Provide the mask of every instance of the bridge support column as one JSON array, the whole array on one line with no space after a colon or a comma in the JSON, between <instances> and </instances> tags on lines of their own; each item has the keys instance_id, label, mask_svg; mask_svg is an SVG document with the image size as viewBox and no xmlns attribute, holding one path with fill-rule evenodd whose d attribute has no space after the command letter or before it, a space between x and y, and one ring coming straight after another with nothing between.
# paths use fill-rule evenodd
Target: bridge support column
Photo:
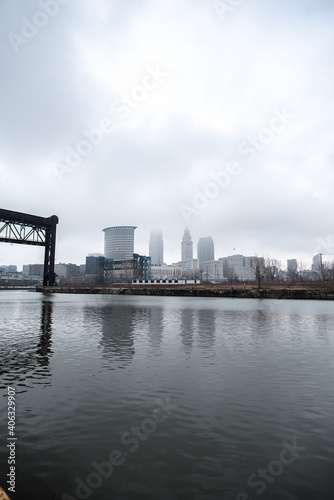
<instances>
[{"instance_id":1,"label":"bridge support column","mask_svg":"<svg viewBox=\"0 0 334 500\"><path fill-rule=\"evenodd\" d=\"M44 267L43 286L51 286L55 285L55 275L54 271L55 259L56 230L56 226L58 222L58 218L55 216L51 216L52 223L51 227L46 230L45 239L45 248Z\"/></svg>"}]
</instances>

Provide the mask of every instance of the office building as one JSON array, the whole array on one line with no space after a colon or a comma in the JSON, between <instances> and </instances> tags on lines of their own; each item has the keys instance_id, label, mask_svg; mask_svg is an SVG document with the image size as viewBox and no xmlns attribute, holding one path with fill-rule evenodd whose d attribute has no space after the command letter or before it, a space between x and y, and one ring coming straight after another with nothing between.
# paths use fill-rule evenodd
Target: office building
<instances>
[{"instance_id":1,"label":"office building","mask_svg":"<svg viewBox=\"0 0 334 500\"><path fill-rule=\"evenodd\" d=\"M322 267L322 254L318 254L314 256L312 260L312 271L317 272L321 271Z\"/></svg>"},{"instance_id":2,"label":"office building","mask_svg":"<svg viewBox=\"0 0 334 500\"><path fill-rule=\"evenodd\" d=\"M191 237L190 232L188 228L186 228L184 232L184 233L181 244L181 260L182 262L187 261L193 259L193 243Z\"/></svg>"},{"instance_id":3,"label":"office building","mask_svg":"<svg viewBox=\"0 0 334 500\"><path fill-rule=\"evenodd\" d=\"M203 237L199 239L197 246L197 258L198 258L200 262L204 262L213 261L214 259L214 243L212 237Z\"/></svg>"},{"instance_id":4,"label":"office building","mask_svg":"<svg viewBox=\"0 0 334 500\"><path fill-rule=\"evenodd\" d=\"M29 270L28 275L31 276L38 276L42 277L43 275L44 269L44 265L42 264L29 264Z\"/></svg>"},{"instance_id":5,"label":"office building","mask_svg":"<svg viewBox=\"0 0 334 500\"><path fill-rule=\"evenodd\" d=\"M177 279L181 277L182 273L182 267L176 264L171 264L173 265L168 265L152 266L151 269L151 278L154 279L164 279L168 278Z\"/></svg>"},{"instance_id":6,"label":"office building","mask_svg":"<svg viewBox=\"0 0 334 500\"><path fill-rule=\"evenodd\" d=\"M288 272L297 272L297 260L295 259L288 259L287 262L287 268Z\"/></svg>"},{"instance_id":7,"label":"office building","mask_svg":"<svg viewBox=\"0 0 334 500\"><path fill-rule=\"evenodd\" d=\"M16 273L17 271L17 266L15 265L9 265L5 266L5 272L8 273Z\"/></svg>"},{"instance_id":8,"label":"office building","mask_svg":"<svg viewBox=\"0 0 334 500\"><path fill-rule=\"evenodd\" d=\"M149 249L149 255L151 258L151 265L155 266L159 266L163 265L163 243L162 232L157 229L153 229L150 234Z\"/></svg>"},{"instance_id":9,"label":"office building","mask_svg":"<svg viewBox=\"0 0 334 500\"><path fill-rule=\"evenodd\" d=\"M103 229L105 235L104 254L107 259L122 260L132 260L134 252L134 231L136 228L136 226L118 226L114 227L110 227Z\"/></svg>"},{"instance_id":10,"label":"office building","mask_svg":"<svg viewBox=\"0 0 334 500\"><path fill-rule=\"evenodd\" d=\"M199 279L201 275L201 264L199 260L195 258L184 260L181 262L182 270L182 276L186 278L188 278Z\"/></svg>"},{"instance_id":11,"label":"office building","mask_svg":"<svg viewBox=\"0 0 334 500\"><path fill-rule=\"evenodd\" d=\"M79 276L80 272L80 267L75 264L69 263L68 264L64 263L57 263L59 264L55 264L55 269L54 269L56 274L58 278L63 278L71 276Z\"/></svg>"},{"instance_id":12,"label":"office building","mask_svg":"<svg viewBox=\"0 0 334 500\"><path fill-rule=\"evenodd\" d=\"M219 259L219 261L223 261L224 277L231 279L238 279L244 281L251 280L255 280L255 266L257 258L256 256L252 256L248 257L241 255L233 255ZM258 258L263 266L264 261L265 260L261 257Z\"/></svg>"}]
</instances>

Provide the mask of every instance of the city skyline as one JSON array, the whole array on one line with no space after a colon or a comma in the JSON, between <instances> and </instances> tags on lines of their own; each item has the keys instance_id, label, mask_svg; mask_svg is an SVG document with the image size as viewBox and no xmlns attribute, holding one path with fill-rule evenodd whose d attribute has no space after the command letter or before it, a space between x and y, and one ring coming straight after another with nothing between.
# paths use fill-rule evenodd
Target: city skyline
<instances>
[{"instance_id":1,"label":"city skyline","mask_svg":"<svg viewBox=\"0 0 334 500\"><path fill-rule=\"evenodd\" d=\"M223 14L214 2L201 0L142 1L137 3L98 0L92 9L91 2L59 2L57 14L50 17L36 0L3 2L0 21L3 37L0 53L2 67L0 127L1 131L0 172L2 183L1 208L47 217L58 215L56 262L82 262L88 253L103 252L102 228L122 222L137 225L135 251L146 256L150 230L160 226L164 236L164 261L177 262L180 254L179 237L188 225L194 242L208 234L214 238L216 255L268 255L285 262L289 257L308 263L317 252L334 255L334 230L329 222L334 206L331 127L333 100L333 34L334 4L327 0L304 0L272 2L236 2ZM1 243L0 264L43 262L43 250ZM42 28L40 19L47 20Z\"/></svg>"},{"instance_id":2,"label":"city skyline","mask_svg":"<svg viewBox=\"0 0 334 500\"><path fill-rule=\"evenodd\" d=\"M325 239L318 238L316 246L312 249L310 244L311 252L302 258L300 255L290 253L287 251L283 253L279 247L276 252L271 254L259 251L247 250L247 246L236 247L229 243L216 248L215 244L215 254L217 258L226 256L237 255L256 255L266 257L275 258L283 263L283 268L287 266L286 262L290 259L296 259L299 265L300 263L311 269L313 256L321 253L324 260L329 261L334 260L334 237L330 236ZM23 265L44 263L44 249L41 247L32 247L25 245L19 245L4 243L0 243L0 265L16 265L21 269ZM103 234L96 246L92 245L87 253L81 252L81 257L75 258L75 252L67 254L69 258L64 257L60 258L58 249L59 243L57 240L56 253L56 263L64 263L62 262L74 263L78 265L84 263L86 256L90 254L99 254L104 255L105 251L105 239ZM164 252L164 261L168 264L175 263L181 261L180 243L184 232L184 228L182 229L175 242L170 239L164 238L168 252L166 257ZM143 231L141 227L135 226L127 226L130 227L136 227L136 236L134 242L134 252L143 255L149 255L149 240L152 229L148 230L148 241L143 240ZM204 238L198 231L193 239L191 235L193 243L197 246L199 239ZM214 244L219 238L219 234L214 234L213 238ZM7 248L11 249L8 253L3 250ZM96 233L96 229L91 230ZM2 258L7 255L7 259Z\"/></svg>"},{"instance_id":3,"label":"city skyline","mask_svg":"<svg viewBox=\"0 0 334 500\"><path fill-rule=\"evenodd\" d=\"M234 257L241 256L248 258L254 256L276 259L281 263L281 269L289 270L289 263L296 263L297 267L307 268L311 270L315 262L319 262L320 254L323 261L330 262L334 261L334 255L321 252L312 255L306 260L301 260L297 257L291 255L285 259L280 259L275 255L269 255L253 253L248 253L237 252L235 246L232 250L232 252L224 254L215 251L214 240L211 236L199 237L196 244L197 254L195 257L193 249L194 241L191 235L189 228L186 227L181 238L173 245L177 247L181 244L181 250L177 259L170 261L164 261L163 257L160 265L165 264L170 265L183 262L182 256L183 246L187 245L184 255L188 257L183 260L195 259L201 260L198 254L199 244L203 243L213 248L210 250L214 252L214 258L209 260L216 260L234 256ZM147 243L148 252L139 252L136 246L134 231L139 228L136 226L112 226L102 230L104 233L104 251L98 251L90 252L83 257L82 261L76 263L73 259L66 262L65 260L61 261L56 258L56 264L69 264L82 265L85 261L86 257L90 255L103 255L107 258L114 258L115 261L123 258L130 259L130 254L137 253L144 255L150 255L150 242L153 235L157 235L162 244L162 257L163 255L163 244L162 231L159 229L154 229L150 231L150 238ZM118 236L115 240L115 231L126 230L127 232L126 236L127 240L125 244L122 238L122 250L121 254L115 246ZM4 264L0 260L0 268L6 267L17 266L18 270L26 265L42 264L43 259L39 262L32 262L24 261L21 265L13 261ZM107 236L111 229L114 233ZM111 246L115 247L112 251ZM17 245L19 248L23 245ZM110 249L106 252L107 247ZM11 243L11 247L15 246ZM116 253L112 253L116 249ZM129 237L131 241L128 241Z\"/></svg>"}]
</instances>

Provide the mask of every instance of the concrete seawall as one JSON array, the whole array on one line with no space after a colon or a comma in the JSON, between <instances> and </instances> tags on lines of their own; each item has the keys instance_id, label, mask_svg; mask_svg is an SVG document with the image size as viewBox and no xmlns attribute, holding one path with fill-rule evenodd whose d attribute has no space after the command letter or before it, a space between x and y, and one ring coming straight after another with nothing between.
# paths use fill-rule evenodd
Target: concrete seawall
<instances>
[{"instance_id":1,"label":"concrete seawall","mask_svg":"<svg viewBox=\"0 0 334 500\"><path fill-rule=\"evenodd\" d=\"M150 296L176 296L199 297L213 297L252 298L283 299L314 300L334 300L334 286L322 288L314 288L264 287L259 289L254 287L242 288L244 287L218 287L220 286L213 287L201 285L197 286L184 285L172 286L126 286L118 285L114 286L108 285L101 286L97 285L89 286L74 286L68 285L68 286L40 287L35 288L37 292L50 293L94 294L142 295Z\"/></svg>"}]
</instances>

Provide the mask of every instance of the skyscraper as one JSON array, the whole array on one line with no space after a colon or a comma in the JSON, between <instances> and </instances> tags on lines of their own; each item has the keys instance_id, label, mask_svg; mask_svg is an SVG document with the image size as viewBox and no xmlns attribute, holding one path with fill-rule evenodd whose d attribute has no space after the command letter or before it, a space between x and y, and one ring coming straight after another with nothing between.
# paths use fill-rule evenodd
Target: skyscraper
<instances>
[{"instance_id":1,"label":"skyscraper","mask_svg":"<svg viewBox=\"0 0 334 500\"><path fill-rule=\"evenodd\" d=\"M184 232L184 233L181 244L181 261L183 262L190 259L193 259L193 243L191 237L190 232L188 228L186 228Z\"/></svg>"},{"instance_id":2,"label":"skyscraper","mask_svg":"<svg viewBox=\"0 0 334 500\"><path fill-rule=\"evenodd\" d=\"M322 276L323 270L322 258L322 254L318 253L320 254L315 255L312 260L312 271L317 272L320 278Z\"/></svg>"},{"instance_id":3,"label":"skyscraper","mask_svg":"<svg viewBox=\"0 0 334 500\"><path fill-rule=\"evenodd\" d=\"M287 270L291 272L296 272L297 270L297 260L295 259L288 259L287 262Z\"/></svg>"},{"instance_id":4,"label":"skyscraper","mask_svg":"<svg viewBox=\"0 0 334 500\"><path fill-rule=\"evenodd\" d=\"M117 260L132 260L134 251L134 231L136 228L136 226L117 226L115 227L109 227L102 230L105 232L105 242L104 247L105 251L104 253L106 258Z\"/></svg>"},{"instance_id":5,"label":"skyscraper","mask_svg":"<svg viewBox=\"0 0 334 500\"><path fill-rule=\"evenodd\" d=\"M163 263L163 243L162 232L158 229L153 229L150 234L149 249L149 255L151 258L151 264L161 266Z\"/></svg>"},{"instance_id":6,"label":"skyscraper","mask_svg":"<svg viewBox=\"0 0 334 500\"><path fill-rule=\"evenodd\" d=\"M198 258L200 262L204 262L213 261L214 259L214 243L212 237L203 237L199 239L197 246L197 258Z\"/></svg>"}]
</instances>

